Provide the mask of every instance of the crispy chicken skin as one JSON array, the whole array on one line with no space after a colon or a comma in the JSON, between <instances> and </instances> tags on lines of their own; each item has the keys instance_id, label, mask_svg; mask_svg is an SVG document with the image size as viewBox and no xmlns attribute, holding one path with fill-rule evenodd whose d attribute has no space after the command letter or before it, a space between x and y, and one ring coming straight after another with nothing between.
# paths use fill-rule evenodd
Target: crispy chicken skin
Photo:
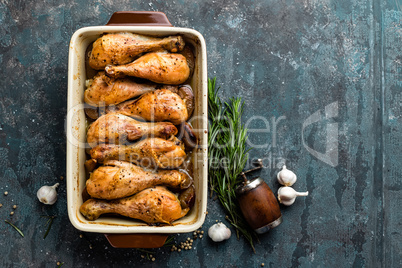
<instances>
[{"instance_id":1,"label":"crispy chicken skin","mask_svg":"<svg viewBox=\"0 0 402 268\"><path fill-rule=\"evenodd\" d=\"M186 57L181 54L176 53L158 52L151 53L148 53L142 56L131 63L123 65L110 65L106 66L105 71L108 76L116 78L128 76L132 76L147 79L157 83L177 85L184 83L189 78L190 70Z\"/></svg>"},{"instance_id":2,"label":"crispy chicken skin","mask_svg":"<svg viewBox=\"0 0 402 268\"><path fill-rule=\"evenodd\" d=\"M105 109L91 108L89 107L85 108L85 112L88 117L95 120L102 114L116 112L141 120L150 121L167 121L177 125L188 120L188 119L194 110L194 95L190 86L188 85L184 85L176 89L172 87L159 89L152 92L149 92L136 99L126 101L115 106L110 106Z\"/></svg>"},{"instance_id":3,"label":"crispy chicken skin","mask_svg":"<svg viewBox=\"0 0 402 268\"><path fill-rule=\"evenodd\" d=\"M154 122L150 123L138 121L130 117L117 113L110 113L100 117L94 122L90 126L87 132L87 141L90 146L93 147L99 144L106 143L121 144L136 140L144 136L159 137L166 139L170 138L172 135L176 135L178 131L176 127L171 122Z\"/></svg>"},{"instance_id":4,"label":"crispy chicken skin","mask_svg":"<svg viewBox=\"0 0 402 268\"><path fill-rule=\"evenodd\" d=\"M175 136L173 140L167 140L160 138L149 138L142 140L130 145L101 144L91 149L90 154L92 159L93 159L100 163L103 163L108 160L115 160L128 161L141 166L148 167L155 167L169 169L178 168L184 161L186 157L186 154L184 150L184 146Z\"/></svg>"},{"instance_id":5,"label":"crispy chicken skin","mask_svg":"<svg viewBox=\"0 0 402 268\"><path fill-rule=\"evenodd\" d=\"M97 107L102 106L114 105L135 97L139 96L143 94L154 90L161 86L151 83L144 84L146 83L141 84L136 82L131 78L129 77L118 79L111 78L105 75L105 72L102 71L95 75L91 82L90 86L85 90L84 95L84 99L87 104Z\"/></svg>"},{"instance_id":6,"label":"crispy chicken skin","mask_svg":"<svg viewBox=\"0 0 402 268\"><path fill-rule=\"evenodd\" d=\"M184 101L178 94L166 89L162 89L146 93L137 99L124 102L114 107L108 107L106 110L107 113L114 111L137 119L148 121L158 121L156 122L167 121L176 125L186 121L188 118L188 110Z\"/></svg>"},{"instance_id":7,"label":"crispy chicken skin","mask_svg":"<svg viewBox=\"0 0 402 268\"><path fill-rule=\"evenodd\" d=\"M94 107L116 105L129 99L137 97L145 93L159 89L167 89L179 94L184 94L186 89L183 87L187 87L192 92L191 86L187 85L179 86L150 83L137 83L132 77L128 77L117 79L111 78L105 75L105 72L101 71L96 74L93 79L89 80L90 84L84 92L84 99L86 103Z\"/></svg>"},{"instance_id":8,"label":"crispy chicken skin","mask_svg":"<svg viewBox=\"0 0 402 268\"><path fill-rule=\"evenodd\" d=\"M116 213L128 217L141 220L149 224L156 223L165 223L170 224L174 221L186 215L190 208L182 208L179 199L171 192L164 187L160 186L157 186L153 188L148 188L132 196L120 199L106 201L108 200L90 199L81 205L80 211L85 218L90 221L95 220L101 215L107 213Z\"/></svg>"},{"instance_id":9,"label":"crispy chicken skin","mask_svg":"<svg viewBox=\"0 0 402 268\"><path fill-rule=\"evenodd\" d=\"M121 198L129 196L148 188L160 185L179 190L188 188L192 182L191 178L186 174L177 170L171 170L149 171L128 162L113 160L105 161L104 165L94 170L86 184L87 191L92 198L105 199L109 200Z\"/></svg>"},{"instance_id":10,"label":"crispy chicken skin","mask_svg":"<svg viewBox=\"0 0 402 268\"><path fill-rule=\"evenodd\" d=\"M160 50L166 50L172 52L177 52L182 50L186 44L181 36L171 36L163 38L157 38L125 32L126 33L112 33L106 34L99 38L93 43L93 47L89 59L89 64L93 69L100 70L111 64L116 65L126 64L133 61L138 56L143 53Z\"/></svg>"}]
</instances>

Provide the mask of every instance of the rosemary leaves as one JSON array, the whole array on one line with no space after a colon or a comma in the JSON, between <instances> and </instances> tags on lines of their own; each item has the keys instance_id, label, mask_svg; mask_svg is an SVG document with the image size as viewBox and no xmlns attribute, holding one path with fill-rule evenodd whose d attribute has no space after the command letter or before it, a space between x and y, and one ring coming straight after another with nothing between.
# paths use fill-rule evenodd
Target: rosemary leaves
<instances>
[{"instance_id":1,"label":"rosemary leaves","mask_svg":"<svg viewBox=\"0 0 402 268\"><path fill-rule=\"evenodd\" d=\"M9 224L11 226L23 237L24 237L24 235L20 229L10 222L6 220L5 219L5 223Z\"/></svg>"},{"instance_id":2,"label":"rosemary leaves","mask_svg":"<svg viewBox=\"0 0 402 268\"><path fill-rule=\"evenodd\" d=\"M209 127L208 143L209 175L209 184L211 191L215 192L220 202L228 214L227 219L235 229L238 239L240 232L249 243L255 253L253 238L257 236L247 224L243 217L236 200L235 189L242 181L239 175L245 167L248 157L248 150L246 150L247 130L241 122L244 106L241 98L230 98L229 102L223 104L218 95L219 88L216 90L216 78L208 80L208 105Z\"/></svg>"}]
</instances>

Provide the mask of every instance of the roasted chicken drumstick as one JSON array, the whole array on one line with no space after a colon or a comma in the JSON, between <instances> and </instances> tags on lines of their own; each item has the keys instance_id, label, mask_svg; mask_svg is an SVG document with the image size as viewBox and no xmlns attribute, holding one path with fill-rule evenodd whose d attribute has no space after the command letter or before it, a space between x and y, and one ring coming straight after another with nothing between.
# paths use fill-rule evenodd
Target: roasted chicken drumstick
<instances>
[{"instance_id":1,"label":"roasted chicken drumstick","mask_svg":"<svg viewBox=\"0 0 402 268\"><path fill-rule=\"evenodd\" d=\"M116 106L112 106L106 107L105 112L108 113L115 112L141 120L150 121L158 121L156 122L167 121L176 125L186 121L189 117L189 108L193 109L194 105L194 101L193 97L185 100L175 93L170 90L162 89L146 93L139 98L123 102ZM86 113L90 118L94 119L98 118L98 111L95 109L90 109L86 108Z\"/></svg>"},{"instance_id":2,"label":"roasted chicken drumstick","mask_svg":"<svg viewBox=\"0 0 402 268\"><path fill-rule=\"evenodd\" d=\"M188 85L179 86L169 85L164 85L152 83L137 83L132 77L128 77L117 79L106 76L104 71L97 73L92 79L88 80L88 86L84 93L84 99L87 104L97 107L102 106L116 105L127 100L157 89L167 89L180 95L184 93L182 88L185 87L192 93L192 88Z\"/></svg>"},{"instance_id":3,"label":"roasted chicken drumstick","mask_svg":"<svg viewBox=\"0 0 402 268\"><path fill-rule=\"evenodd\" d=\"M143 53L160 50L167 50L171 52L177 52L182 50L186 44L181 36L171 36L164 38L157 38L141 35L130 33L110 33L104 35L96 40L93 44L93 47L89 59L89 64L93 69L100 70L111 64L116 65L125 64L133 61L138 56Z\"/></svg>"},{"instance_id":4,"label":"roasted chicken drumstick","mask_svg":"<svg viewBox=\"0 0 402 268\"><path fill-rule=\"evenodd\" d=\"M147 79L154 82L159 83L176 85L184 83L189 78L190 70L186 57L181 54L176 53L158 52L151 53L147 53L131 63L124 65L110 65L106 66L105 71L108 76L116 78L128 76L132 76Z\"/></svg>"},{"instance_id":5,"label":"roasted chicken drumstick","mask_svg":"<svg viewBox=\"0 0 402 268\"><path fill-rule=\"evenodd\" d=\"M130 117L116 113L109 113L98 118L95 122L91 124L87 132L87 141L91 147L93 147L99 144L106 143L120 144L136 140L144 136L161 137L167 139L174 135L176 135L178 131L176 127L171 123L167 122L157 122L147 123L138 121Z\"/></svg>"},{"instance_id":6,"label":"roasted chicken drumstick","mask_svg":"<svg viewBox=\"0 0 402 268\"><path fill-rule=\"evenodd\" d=\"M92 159L96 160L97 162L102 163L108 160L120 160L132 162L132 163L146 167L153 167L173 169L179 167L184 162L186 155L183 144L176 138L173 140L167 140L159 138L148 138L129 145L123 145L105 144L99 145L91 149L90 153Z\"/></svg>"},{"instance_id":7,"label":"roasted chicken drumstick","mask_svg":"<svg viewBox=\"0 0 402 268\"><path fill-rule=\"evenodd\" d=\"M92 106L103 106L114 105L135 97L139 96L150 91L157 89L160 85L149 83L136 83L133 79L129 77L118 79L111 78L105 75L105 72L102 71L95 75L89 82L90 84L85 91L84 95L84 99L86 103Z\"/></svg>"},{"instance_id":8,"label":"roasted chicken drumstick","mask_svg":"<svg viewBox=\"0 0 402 268\"><path fill-rule=\"evenodd\" d=\"M178 219L186 215L190 208L182 208L179 199L171 192L164 187L160 186L146 189L132 196L124 198L109 201L96 199L90 199L80 206L80 211L87 220L96 220L101 215L107 213L116 213L124 216L141 220L150 223L165 223L169 224Z\"/></svg>"},{"instance_id":9,"label":"roasted chicken drumstick","mask_svg":"<svg viewBox=\"0 0 402 268\"><path fill-rule=\"evenodd\" d=\"M109 200L121 198L129 196L148 188L160 185L179 190L188 188L192 182L191 178L186 174L177 170L147 171L140 167L128 162L112 160L104 162L104 166L102 166L93 171L86 183L86 187L87 191L92 198L105 199Z\"/></svg>"}]
</instances>

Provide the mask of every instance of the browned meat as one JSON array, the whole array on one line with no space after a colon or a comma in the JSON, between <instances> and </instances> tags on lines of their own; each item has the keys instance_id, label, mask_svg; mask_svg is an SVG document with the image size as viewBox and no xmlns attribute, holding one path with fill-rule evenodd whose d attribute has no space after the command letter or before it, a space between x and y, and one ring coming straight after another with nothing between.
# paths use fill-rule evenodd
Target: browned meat
<instances>
[{"instance_id":1,"label":"browned meat","mask_svg":"<svg viewBox=\"0 0 402 268\"><path fill-rule=\"evenodd\" d=\"M135 97L139 96L147 92L157 89L160 85L148 83L149 84L142 84L135 82L132 78L128 77L119 79L109 78L111 77L106 76L104 72L99 72L92 80L89 87L85 90L84 97L85 102L90 105L95 107L102 106L114 105Z\"/></svg>"},{"instance_id":2,"label":"browned meat","mask_svg":"<svg viewBox=\"0 0 402 268\"><path fill-rule=\"evenodd\" d=\"M157 122L147 123L138 121L130 117L116 113L109 113L98 118L95 122L91 124L87 132L87 140L90 146L93 147L99 144L106 143L121 144L136 140L144 136L159 137L166 139L170 138L173 135L177 135L177 128L172 123L166 122Z\"/></svg>"},{"instance_id":3,"label":"browned meat","mask_svg":"<svg viewBox=\"0 0 402 268\"><path fill-rule=\"evenodd\" d=\"M190 69L186 59L182 54L161 52L155 52L151 53L147 53L131 63L124 65L108 65L105 69L107 75L116 78L128 76L132 76L147 79L157 83L177 85L185 82L189 77L190 73Z\"/></svg>"},{"instance_id":4,"label":"browned meat","mask_svg":"<svg viewBox=\"0 0 402 268\"><path fill-rule=\"evenodd\" d=\"M148 138L129 145L119 145L105 144L99 145L91 149L90 153L92 158L98 162L102 163L108 160L120 160L127 161L146 167L170 168L171 169L177 168L184 162L186 155L183 144L176 138L173 140L167 140L159 138Z\"/></svg>"},{"instance_id":5,"label":"browned meat","mask_svg":"<svg viewBox=\"0 0 402 268\"><path fill-rule=\"evenodd\" d=\"M151 187L159 185L165 186L179 190L188 188L192 182L191 178L186 174L177 170L149 171L128 162L113 160L109 160L104 163L104 166L99 167L91 174L90 178L86 183L86 187L88 192L91 197L101 199L116 199L129 196Z\"/></svg>"},{"instance_id":6,"label":"browned meat","mask_svg":"<svg viewBox=\"0 0 402 268\"><path fill-rule=\"evenodd\" d=\"M84 110L87 116L92 119L97 119L102 114L115 112L129 116L140 120L151 121L168 121L176 125L186 121L192 113L194 109L194 96L191 87L187 85L185 85L176 90L172 88L168 89L161 89L146 93L139 98L126 101L116 106L105 107L107 109L90 108L88 107Z\"/></svg>"},{"instance_id":7,"label":"browned meat","mask_svg":"<svg viewBox=\"0 0 402 268\"><path fill-rule=\"evenodd\" d=\"M184 48L185 42L181 36L171 36L164 38L157 38L141 35L130 33L110 33L104 35L96 40L93 45L89 60L89 64L93 69L100 70L111 64L116 65L126 64L133 61L138 56L143 53L160 50L167 50L171 52L176 52L180 51Z\"/></svg>"},{"instance_id":8,"label":"browned meat","mask_svg":"<svg viewBox=\"0 0 402 268\"><path fill-rule=\"evenodd\" d=\"M187 120L188 118L188 112L185 104L182 98L172 91L163 89L147 93L135 100L127 101L118 105L117 108L117 112L129 116L142 120L151 121L168 121L176 125Z\"/></svg>"},{"instance_id":9,"label":"browned meat","mask_svg":"<svg viewBox=\"0 0 402 268\"><path fill-rule=\"evenodd\" d=\"M128 217L141 220L148 223L165 223L170 224L174 221L186 215L190 208L182 208L180 202L176 196L164 187L160 186L157 186L153 188L148 188L132 196L124 198L109 201L97 199L90 199L80 206L80 211L87 220L96 220L101 215L107 213L116 213Z\"/></svg>"}]
</instances>

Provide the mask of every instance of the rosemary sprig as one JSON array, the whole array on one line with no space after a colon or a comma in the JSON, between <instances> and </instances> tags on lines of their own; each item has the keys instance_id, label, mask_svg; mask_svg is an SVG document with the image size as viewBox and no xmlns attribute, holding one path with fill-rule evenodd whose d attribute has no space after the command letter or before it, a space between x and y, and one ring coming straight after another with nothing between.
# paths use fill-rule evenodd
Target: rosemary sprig
<instances>
[{"instance_id":1,"label":"rosemary sprig","mask_svg":"<svg viewBox=\"0 0 402 268\"><path fill-rule=\"evenodd\" d=\"M24 237L24 235L20 229L10 222L6 220L5 221L6 223L10 225L23 237Z\"/></svg>"},{"instance_id":2,"label":"rosemary sprig","mask_svg":"<svg viewBox=\"0 0 402 268\"><path fill-rule=\"evenodd\" d=\"M176 238L172 235L170 235L166 240L163 246L164 247L172 247L174 244L174 238Z\"/></svg>"},{"instance_id":3,"label":"rosemary sprig","mask_svg":"<svg viewBox=\"0 0 402 268\"><path fill-rule=\"evenodd\" d=\"M211 191L211 196L213 191L216 193L220 202L228 214L227 219L235 229L238 239L240 232L249 243L255 253L253 237L257 237L255 233L247 224L239 208L236 198L235 190L242 180L239 176L246 164L248 157L248 150L246 150L247 130L241 122L241 118L244 110L244 104L240 98L230 98L230 101L223 104L218 95L219 88L216 90L216 78L208 80L208 106L209 124L208 147L209 169L209 183Z\"/></svg>"},{"instance_id":4,"label":"rosemary sprig","mask_svg":"<svg viewBox=\"0 0 402 268\"><path fill-rule=\"evenodd\" d=\"M43 239L45 239L49 233L53 223L54 218L56 218L56 216L54 215L52 216L43 216L41 217L46 217L48 218L48 222L47 220L45 227L48 226L48 227L44 235Z\"/></svg>"}]
</instances>

